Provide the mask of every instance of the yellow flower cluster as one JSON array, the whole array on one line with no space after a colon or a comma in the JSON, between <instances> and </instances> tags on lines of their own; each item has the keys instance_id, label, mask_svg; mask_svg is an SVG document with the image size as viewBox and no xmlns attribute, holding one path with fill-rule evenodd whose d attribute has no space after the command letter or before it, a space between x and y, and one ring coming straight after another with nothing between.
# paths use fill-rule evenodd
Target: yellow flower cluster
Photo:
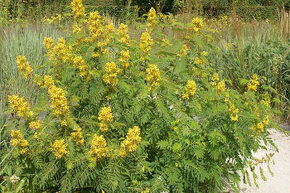
<instances>
[{"instance_id":1,"label":"yellow flower cluster","mask_svg":"<svg viewBox=\"0 0 290 193\"><path fill-rule=\"evenodd\" d=\"M198 17L194 18L193 18L192 22L193 26L193 30L196 32L200 32L198 31L204 26L203 19Z\"/></svg>"},{"instance_id":2,"label":"yellow flower cluster","mask_svg":"<svg viewBox=\"0 0 290 193\"><path fill-rule=\"evenodd\" d=\"M99 159L105 156L107 149L106 145L107 146L105 138L104 139L103 135L99 136L96 134L94 134L91 144L91 147L89 152L91 157L96 158L94 159Z\"/></svg>"},{"instance_id":3,"label":"yellow flower cluster","mask_svg":"<svg viewBox=\"0 0 290 193\"><path fill-rule=\"evenodd\" d=\"M195 57L194 60L194 64L200 65L204 65L205 63L201 58L197 57Z\"/></svg>"},{"instance_id":4,"label":"yellow flower cluster","mask_svg":"<svg viewBox=\"0 0 290 193\"><path fill-rule=\"evenodd\" d=\"M101 21L101 16L100 16L98 11L93 11L95 12L90 12L88 20L89 24L89 30L91 35L94 40L96 40L101 37L101 35L103 32Z\"/></svg>"},{"instance_id":5,"label":"yellow flower cluster","mask_svg":"<svg viewBox=\"0 0 290 193\"><path fill-rule=\"evenodd\" d=\"M31 110L29 105L27 101L23 98L25 97L20 97L16 95L11 95L9 96L8 97L8 101L9 99L10 106L13 111L13 112L17 113L19 117L28 118L32 118L34 114Z\"/></svg>"},{"instance_id":6,"label":"yellow flower cluster","mask_svg":"<svg viewBox=\"0 0 290 193\"><path fill-rule=\"evenodd\" d=\"M29 144L27 140L23 139L23 137L19 130L12 130L11 133L11 138L10 143L12 147L16 147L14 146L19 145L21 148L20 154L25 154L28 150L28 148Z\"/></svg>"},{"instance_id":7,"label":"yellow flower cluster","mask_svg":"<svg viewBox=\"0 0 290 193\"><path fill-rule=\"evenodd\" d=\"M53 39L49 37L45 37L43 41L43 44L49 55L50 55L55 45Z\"/></svg>"},{"instance_id":8,"label":"yellow flower cluster","mask_svg":"<svg viewBox=\"0 0 290 193\"><path fill-rule=\"evenodd\" d=\"M147 27L152 30L156 27L157 21L157 15L155 10L152 6L150 10L148 13L147 23Z\"/></svg>"},{"instance_id":9,"label":"yellow flower cluster","mask_svg":"<svg viewBox=\"0 0 290 193\"><path fill-rule=\"evenodd\" d=\"M146 31L142 33L140 40L139 46L141 50L142 54L141 53L141 58L143 61L148 54L149 56L149 52L151 49L153 44L153 40L150 35L148 31Z\"/></svg>"},{"instance_id":10,"label":"yellow flower cluster","mask_svg":"<svg viewBox=\"0 0 290 193\"><path fill-rule=\"evenodd\" d=\"M229 108L228 109L230 113L231 122L232 121L238 121L239 114L238 116L239 109L235 107L235 105L230 102L229 104Z\"/></svg>"},{"instance_id":11,"label":"yellow flower cluster","mask_svg":"<svg viewBox=\"0 0 290 193\"><path fill-rule=\"evenodd\" d=\"M271 102L271 101L270 97L267 97L263 99L260 101L260 104L262 104L266 106L267 107L269 107Z\"/></svg>"},{"instance_id":12,"label":"yellow flower cluster","mask_svg":"<svg viewBox=\"0 0 290 193\"><path fill-rule=\"evenodd\" d=\"M37 121L31 121L29 124L29 128L33 129L38 130L42 127L41 126L40 120L35 120Z\"/></svg>"},{"instance_id":13,"label":"yellow flower cluster","mask_svg":"<svg viewBox=\"0 0 290 193\"><path fill-rule=\"evenodd\" d=\"M128 30L128 26L122 23L119 25L118 32L117 30L119 37L118 41L123 44L128 45L129 45L129 39Z\"/></svg>"},{"instance_id":14,"label":"yellow flower cluster","mask_svg":"<svg viewBox=\"0 0 290 193\"><path fill-rule=\"evenodd\" d=\"M55 156L59 159L68 154L70 152L67 149L67 145L64 141L64 139L59 139L61 140L54 140L56 141L52 144L51 145L52 148Z\"/></svg>"},{"instance_id":15,"label":"yellow flower cluster","mask_svg":"<svg viewBox=\"0 0 290 193\"><path fill-rule=\"evenodd\" d=\"M33 70L27 61L26 57L24 56L19 55L19 57L18 55L16 61L19 72L22 72L23 73L23 77L26 78L32 74Z\"/></svg>"},{"instance_id":16,"label":"yellow flower cluster","mask_svg":"<svg viewBox=\"0 0 290 193\"><path fill-rule=\"evenodd\" d=\"M90 75L88 66L82 58L81 56L76 56L78 57L75 57L73 61L74 63L74 67L79 69L80 75L81 77L85 77L87 81L90 80Z\"/></svg>"},{"instance_id":17,"label":"yellow flower cluster","mask_svg":"<svg viewBox=\"0 0 290 193\"><path fill-rule=\"evenodd\" d=\"M129 50L125 50L127 51L122 51L120 52L120 56L119 61L123 67L124 68L128 68L129 66L130 53Z\"/></svg>"},{"instance_id":18,"label":"yellow flower cluster","mask_svg":"<svg viewBox=\"0 0 290 193\"><path fill-rule=\"evenodd\" d=\"M51 101L51 107L53 110L54 115L58 116L56 117L65 116L69 114L69 109L67 104L67 100L64 92L63 89L59 88L54 85L54 82L51 76L47 76L47 74L44 78L44 86L48 88L48 93L50 97Z\"/></svg>"},{"instance_id":19,"label":"yellow flower cluster","mask_svg":"<svg viewBox=\"0 0 290 193\"><path fill-rule=\"evenodd\" d=\"M185 43L182 48L177 55L177 56L181 57L182 56L186 56L187 54L188 49L189 50L187 46L186 45Z\"/></svg>"},{"instance_id":20,"label":"yellow flower cluster","mask_svg":"<svg viewBox=\"0 0 290 193\"><path fill-rule=\"evenodd\" d=\"M56 56L57 58L57 59L63 62L71 62L72 60L72 46L67 46L64 38L58 38L58 40L57 44L53 49L52 55L50 55L50 60L53 60ZM58 65L57 61L56 63L55 61L54 66Z\"/></svg>"},{"instance_id":21,"label":"yellow flower cluster","mask_svg":"<svg viewBox=\"0 0 290 193\"><path fill-rule=\"evenodd\" d=\"M108 124L111 123L112 123L113 119L111 108L112 107L103 107L100 111L98 115L98 120L101 122L99 123L101 131L107 131L108 129Z\"/></svg>"},{"instance_id":22,"label":"yellow flower cluster","mask_svg":"<svg viewBox=\"0 0 290 193\"><path fill-rule=\"evenodd\" d=\"M71 136L73 140L74 140L77 145L82 145L84 144L84 140L82 136L82 130L79 126L79 128L73 130L75 131L71 133Z\"/></svg>"},{"instance_id":23,"label":"yellow flower cluster","mask_svg":"<svg viewBox=\"0 0 290 193\"><path fill-rule=\"evenodd\" d=\"M150 91L155 87L159 85L160 83L161 78L160 76L160 72L157 66L158 65L150 64L149 64L148 68L146 70L146 79L150 84L149 88L147 89Z\"/></svg>"},{"instance_id":24,"label":"yellow flower cluster","mask_svg":"<svg viewBox=\"0 0 290 193\"><path fill-rule=\"evenodd\" d=\"M125 157L127 156L127 150L128 152L132 152L136 151L137 148L139 143L141 142L140 132L140 128L137 126L132 127L134 128L129 128L126 138L121 144L120 156Z\"/></svg>"},{"instance_id":25,"label":"yellow flower cluster","mask_svg":"<svg viewBox=\"0 0 290 193\"><path fill-rule=\"evenodd\" d=\"M164 38L161 40L161 46L163 46L164 47L169 45L170 43L168 39Z\"/></svg>"},{"instance_id":26,"label":"yellow flower cluster","mask_svg":"<svg viewBox=\"0 0 290 193\"><path fill-rule=\"evenodd\" d=\"M216 73L214 73L211 79L211 84L212 86L216 86L217 85L217 81L219 81L219 75Z\"/></svg>"},{"instance_id":27,"label":"yellow flower cluster","mask_svg":"<svg viewBox=\"0 0 290 193\"><path fill-rule=\"evenodd\" d=\"M106 72L103 77L103 79L105 83L110 85L114 87L117 85L118 81L117 76L118 70L116 64L113 62L107 62L105 65L105 72Z\"/></svg>"},{"instance_id":28,"label":"yellow flower cluster","mask_svg":"<svg viewBox=\"0 0 290 193\"><path fill-rule=\"evenodd\" d=\"M257 91L257 86L259 85L258 76L257 74L254 74L250 80L247 85L249 91Z\"/></svg>"},{"instance_id":29,"label":"yellow flower cluster","mask_svg":"<svg viewBox=\"0 0 290 193\"><path fill-rule=\"evenodd\" d=\"M44 78L44 87L47 88L52 88L50 87L54 86L54 81L52 77L48 75L45 75Z\"/></svg>"},{"instance_id":30,"label":"yellow flower cluster","mask_svg":"<svg viewBox=\"0 0 290 193\"><path fill-rule=\"evenodd\" d=\"M187 100L190 98L188 97L194 96L194 95L196 91L196 85L195 81L191 80L190 79L187 83L187 85L185 87L185 92L182 96L182 98Z\"/></svg>"},{"instance_id":31,"label":"yellow flower cluster","mask_svg":"<svg viewBox=\"0 0 290 193\"><path fill-rule=\"evenodd\" d=\"M74 0L71 2L71 6L75 21L76 20L77 20L81 18L85 17L85 9L82 3L82 0Z\"/></svg>"},{"instance_id":32,"label":"yellow flower cluster","mask_svg":"<svg viewBox=\"0 0 290 193\"><path fill-rule=\"evenodd\" d=\"M62 15L61 14L57 14L54 16L49 17L51 18L44 18L43 21L45 23L53 24L57 22L58 21L59 23L62 19Z\"/></svg>"},{"instance_id":33,"label":"yellow flower cluster","mask_svg":"<svg viewBox=\"0 0 290 193\"><path fill-rule=\"evenodd\" d=\"M220 93L225 92L226 88L225 81L223 80L218 83L216 89L217 87L218 93Z\"/></svg>"}]
</instances>

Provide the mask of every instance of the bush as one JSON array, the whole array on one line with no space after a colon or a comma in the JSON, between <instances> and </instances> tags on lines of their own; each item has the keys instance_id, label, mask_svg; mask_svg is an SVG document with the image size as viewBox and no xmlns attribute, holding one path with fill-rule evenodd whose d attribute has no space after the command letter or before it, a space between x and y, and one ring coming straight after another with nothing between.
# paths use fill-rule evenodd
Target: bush
<instances>
[{"instance_id":1,"label":"bush","mask_svg":"<svg viewBox=\"0 0 290 193\"><path fill-rule=\"evenodd\" d=\"M154 9L149 10L147 28L142 34L139 43L129 37L127 25L121 24L116 30L111 24L107 25L97 12L93 12L86 16L80 0L74 0L72 4L74 18L73 35L67 39L59 38L56 43L50 38L44 38L44 46L47 51L48 63L40 68L49 68L47 75L42 76L34 72L26 58L20 55L16 61L21 75L25 78L34 80L41 92L36 104L32 107L20 96L10 94L9 99L12 116L3 131L6 140L1 143L1 171L3 189L11 191L19 190L41 192L45 191L50 192L160 192L164 191L175 192L217 192L223 189L223 182L228 182L236 191L240 180L239 171L246 177L250 174L246 168L250 165L255 176L251 160L255 151L269 143L273 145L266 127L270 124L271 112L268 100L256 92L262 83L258 75L253 75L250 80L243 82L246 92L240 93L231 87L231 82L225 79L213 69L207 55L211 52L210 30L204 27L202 19L196 18L189 24L180 24L162 15L157 19ZM180 34L171 41L169 34L174 31ZM272 154L262 161L269 162Z\"/></svg>"}]
</instances>

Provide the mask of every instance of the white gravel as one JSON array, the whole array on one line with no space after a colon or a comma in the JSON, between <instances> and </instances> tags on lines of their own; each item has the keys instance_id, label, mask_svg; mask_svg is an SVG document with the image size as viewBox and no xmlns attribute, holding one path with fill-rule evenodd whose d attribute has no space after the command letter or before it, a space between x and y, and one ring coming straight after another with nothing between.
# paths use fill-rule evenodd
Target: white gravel
<instances>
[{"instance_id":1,"label":"white gravel","mask_svg":"<svg viewBox=\"0 0 290 193\"><path fill-rule=\"evenodd\" d=\"M261 165L264 171L267 181L263 181L260 176L260 174L257 167L256 172L258 176L257 182L260 187L255 187L254 185L250 186L242 183L240 186L240 192L243 193L290 193L290 136L287 136L281 132L273 129L270 129L271 137L279 150L273 157L275 164L271 163L270 167L272 172L274 173L274 177L270 174L265 163ZM265 157L266 153L271 153L276 151L270 149L269 151L263 151L265 150L258 151L255 155L256 158L260 158Z\"/></svg>"}]
</instances>

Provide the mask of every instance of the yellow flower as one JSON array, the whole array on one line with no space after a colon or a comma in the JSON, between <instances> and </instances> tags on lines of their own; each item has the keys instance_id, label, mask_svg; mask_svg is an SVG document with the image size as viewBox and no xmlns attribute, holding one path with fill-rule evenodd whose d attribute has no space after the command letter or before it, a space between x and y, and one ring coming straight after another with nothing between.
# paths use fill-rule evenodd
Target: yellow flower
<instances>
[{"instance_id":1,"label":"yellow flower","mask_svg":"<svg viewBox=\"0 0 290 193\"><path fill-rule=\"evenodd\" d=\"M257 91L257 86L259 85L258 76L257 74L254 74L250 80L247 85L249 91Z\"/></svg>"},{"instance_id":2,"label":"yellow flower","mask_svg":"<svg viewBox=\"0 0 290 193\"><path fill-rule=\"evenodd\" d=\"M148 89L149 89L150 92L152 89L160 84L161 77L160 76L160 72L157 66L158 65L150 64L149 64L148 68L146 70L146 79L150 85Z\"/></svg>"},{"instance_id":3,"label":"yellow flower","mask_svg":"<svg viewBox=\"0 0 290 193\"><path fill-rule=\"evenodd\" d=\"M71 133L72 139L74 140L77 145L82 145L84 144L84 140L82 136L82 130L79 126L79 128L73 130L75 131Z\"/></svg>"},{"instance_id":4,"label":"yellow flower","mask_svg":"<svg viewBox=\"0 0 290 193\"><path fill-rule=\"evenodd\" d=\"M264 125L269 125L269 116L265 116L263 120Z\"/></svg>"},{"instance_id":5,"label":"yellow flower","mask_svg":"<svg viewBox=\"0 0 290 193\"><path fill-rule=\"evenodd\" d=\"M100 122L100 127L101 131L107 131L108 129L108 124L111 123L112 123L113 119L111 108L112 107L103 107L100 111L98 115L98 119Z\"/></svg>"},{"instance_id":6,"label":"yellow flower","mask_svg":"<svg viewBox=\"0 0 290 193\"><path fill-rule=\"evenodd\" d=\"M45 75L44 78L44 87L46 88L50 88L50 87L54 86L54 81L52 77L48 75Z\"/></svg>"},{"instance_id":7,"label":"yellow flower","mask_svg":"<svg viewBox=\"0 0 290 193\"><path fill-rule=\"evenodd\" d=\"M47 51L49 52L53 49L55 45L53 39L49 37L45 37L43 43L44 46Z\"/></svg>"},{"instance_id":8,"label":"yellow flower","mask_svg":"<svg viewBox=\"0 0 290 193\"><path fill-rule=\"evenodd\" d=\"M222 81L220 81L217 85L217 89L219 93L224 92L226 89L225 85L226 87L225 82L223 79Z\"/></svg>"},{"instance_id":9,"label":"yellow flower","mask_svg":"<svg viewBox=\"0 0 290 193\"><path fill-rule=\"evenodd\" d=\"M264 123L263 122L259 122L257 125L257 130L258 128L259 132L263 132L264 130Z\"/></svg>"},{"instance_id":10,"label":"yellow flower","mask_svg":"<svg viewBox=\"0 0 290 193\"><path fill-rule=\"evenodd\" d=\"M170 44L169 40L165 38L164 37L161 41L161 46L165 47L166 46Z\"/></svg>"},{"instance_id":11,"label":"yellow flower","mask_svg":"<svg viewBox=\"0 0 290 193\"><path fill-rule=\"evenodd\" d=\"M214 73L211 79L212 82L211 83L212 86L216 86L218 84L215 82L219 81L219 75L216 73Z\"/></svg>"},{"instance_id":12,"label":"yellow flower","mask_svg":"<svg viewBox=\"0 0 290 193\"><path fill-rule=\"evenodd\" d=\"M22 97L20 97L16 95L12 95L8 96L8 101L9 99L10 106L13 111L13 112L17 113L19 117L28 118L32 118L34 113L30 110L30 107L27 101Z\"/></svg>"},{"instance_id":13,"label":"yellow flower","mask_svg":"<svg viewBox=\"0 0 290 193\"><path fill-rule=\"evenodd\" d=\"M52 148L55 156L57 156L55 157L59 159L61 158L69 153L67 149L67 144L65 144L64 139L60 139L62 140L54 140L56 141L52 144L51 145Z\"/></svg>"},{"instance_id":14,"label":"yellow flower","mask_svg":"<svg viewBox=\"0 0 290 193\"><path fill-rule=\"evenodd\" d=\"M150 35L148 31L146 31L142 33L140 40L139 46L141 50L141 59L144 60L145 58L145 56L149 55L149 51L151 50L153 44L153 40Z\"/></svg>"},{"instance_id":15,"label":"yellow flower","mask_svg":"<svg viewBox=\"0 0 290 193\"><path fill-rule=\"evenodd\" d=\"M185 92L186 90L185 94L183 94L182 98L185 99L187 99L188 101L189 97L194 96L194 95L196 91L196 84L193 80L189 80L187 83L186 87L185 88Z\"/></svg>"},{"instance_id":16,"label":"yellow flower","mask_svg":"<svg viewBox=\"0 0 290 193\"><path fill-rule=\"evenodd\" d=\"M132 127L134 128L129 128L128 132L127 133L126 139L121 143L121 147L120 156L124 157L127 156L127 151L132 152L136 151L137 148L139 143L141 142L140 132L140 128L137 126Z\"/></svg>"},{"instance_id":17,"label":"yellow flower","mask_svg":"<svg viewBox=\"0 0 290 193\"><path fill-rule=\"evenodd\" d=\"M201 55L205 57L208 55L208 52L204 51L203 52L202 50Z\"/></svg>"},{"instance_id":18,"label":"yellow flower","mask_svg":"<svg viewBox=\"0 0 290 193\"><path fill-rule=\"evenodd\" d=\"M49 88L48 89L48 93L50 97L51 101L51 107L53 110L54 115L58 116L56 117L64 116L68 114L69 114L69 109L67 104L67 100L64 92L63 89L57 87L53 85Z\"/></svg>"},{"instance_id":19,"label":"yellow flower","mask_svg":"<svg viewBox=\"0 0 290 193\"><path fill-rule=\"evenodd\" d=\"M155 27L157 23L157 17L155 9L152 7L151 7L150 11L148 13L147 23L147 27L151 30L153 30Z\"/></svg>"},{"instance_id":20,"label":"yellow flower","mask_svg":"<svg viewBox=\"0 0 290 193\"><path fill-rule=\"evenodd\" d=\"M107 149L106 144L107 146L105 138L104 139L103 135L99 136L96 134L94 134L91 144L91 147L89 152L91 157L96 157L94 158L99 159L105 156Z\"/></svg>"},{"instance_id":21,"label":"yellow flower","mask_svg":"<svg viewBox=\"0 0 290 193\"><path fill-rule=\"evenodd\" d=\"M23 56L19 55L19 57L18 55L16 61L19 72L25 73L23 75L24 78L28 78L28 76L30 76L32 74L33 70L27 61L25 56Z\"/></svg>"},{"instance_id":22,"label":"yellow flower","mask_svg":"<svg viewBox=\"0 0 290 193\"><path fill-rule=\"evenodd\" d=\"M119 41L121 43L126 44L124 45L129 45L129 39L128 30L128 26L122 23L121 23L117 31L119 36L118 42Z\"/></svg>"},{"instance_id":23,"label":"yellow flower","mask_svg":"<svg viewBox=\"0 0 290 193\"><path fill-rule=\"evenodd\" d=\"M192 22L193 26L193 30L196 32L197 32L204 26L203 19L198 17L194 18L193 18Z\"/></svg>"},{"instance_id":24,"label":"yellow flower","mask_svg":"<svg viewBox=\"0 0 290 193\"><path fill-rule=\"evenodd\" d=\"M204 65L205 63L201 58L197 57L195 57L194 62L194 64L200 65Z\"/></svg>"},{"instance_id":25,"label":"yellow flower","mask_svg":"<svg viewBox=\"0 0 290 193\"><path fill-rule=\"evenodd\" d=\"M89 70L89 69L85 62L82 58L81 56L76 56L78 57L75 57L73 61L74 63L74 67L79 69L80 75L82 77L88 77L86 78L90 77Z\"/></svg>"},{"instance_id":26,"label":"yellow flower","mask_svg":"<svg viewBox=\"0 0 290 193\"><path fill-rule=\"evenodd\" d=\"M40 120L36 120L38 121L32 121L29 123L29 127L32 129L33 129L37 130L41 128L41 125Z\"/></svg>"},{"instance_id":27,"label":"yellow flower","mask_svg":"<svg viewBox=\"0 0 290 193\"><path fill-rule=\"evenodd\" d=\"M107 62L105 65L105 72L106 72L103 77L103 79L105 83L110 85L114 87L117 85L118 81L117 76L117 72L118 70L116 64L113 62Z\"/></svg>"},{"instance_id":28,"label":"yellow flower","mask_svg":"<svg viewBox=\"0 0 290 193\"><path fill-rule=\"evenodd\" d=\"M231 121L238 121L238 117L240 117L238 115L239 109L235 107L235 105L234 104L230 102L229 104L229 108L228 109L230 113L230 117Z\"/></svg>"},{"instance_id":29,"label":"yellow flower","mask_svg":"<svg viewBox=\"0 0 290 193\"><path fill-rule=\"evenodd\" d=\"M186 56L187 54L188 49L189 50L187 46L184 44L182 48L177 55L177 56L181 57L182 56Z\"/></svg>"},{"instance_id":30,"label":"yellow flower","mask_svg":"<svg viewBox=\"0 0 290 193\"><path fill-rule=\"evenodd\" d=\"M20 153L21 154L23 155L24 154L28 151L28 148L29 144L27 140L25 139L23 139L23 137L19 130L12 130L11 133L11 138L10 143L12 147L15 147L17 144L21 148Z\"/></svg>"},{"instance_id":31,"label":"yellow flower","mask_svg":"<svg viewBox=\"0 0 290 193\"><path fill-rule=\"evenodd\" d=\"M123 49L120 53L120 57L119 60L121 64L124 68L128 68L129 64L129 62L128 62L130 58L130 54L129 50L123 51Z\"/></svg>"},{"instance_id":32,"label":"yellow flower","mask_svg":"<svg viewBox=\"0 0 290 193\"><path fill-rule=\"evenodd\" d=\"M82 3L82 0L74 0L71 2L71 6L74 17L74 20L78 20L78 19L86 17L85 16L85 9Z\"/></svg>"}]
</instances>

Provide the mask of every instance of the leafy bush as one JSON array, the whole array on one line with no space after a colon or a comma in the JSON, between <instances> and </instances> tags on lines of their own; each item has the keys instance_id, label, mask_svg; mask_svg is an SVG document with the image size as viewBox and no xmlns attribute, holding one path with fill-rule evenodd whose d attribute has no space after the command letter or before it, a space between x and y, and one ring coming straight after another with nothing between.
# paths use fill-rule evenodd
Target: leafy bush
<instances>
[{"instance_id":1,"label":"leafy bush","mask_svg":"<svg viewBox=\"0 0 290 193\"><path fill-rule=\"evenodd\" d=\"M22 96L10 95L9 100L12 116L2 133L7 139L1 143L1 172L3 189L9 191L19 190L39 192L71 192L75 191L84 192L217 192L223 189L223 181L228 182L236 191L240 180L239 171L246 177L250 174L246 169L255 151L269 143L275 146L268 136L267 127L270 123L271 113L268 100L255 91L263 88L263 83L257 75L253 75L250 80L243 82L246 92L240 93L231 87L231 81L224 79L213 68L208 56L212 50L210 30L205 28L202 18L194 18L190 24L180 24L163 15L157 17L154 9L149 10L147 28L141 35L139 43L128 36L128 27L122 23L116 30L112 24L106 24L97 11L86 15L80 0L73 0L72 7L75 22L72 30L74 34L66 40L60 37L56 43L50 38L44 38L44 44L48 60L47 64L38 68L49 68L47 76L38 74L29 66L31 61L20 55L16 60L19 72L24 78L33 79L39 87L41 93L33 108ZM180 31L179 36L169 39L172 31ZM269 164L271 156L266 160Z\"/></svg>"},{"instance_id":2,"label":"leafy bush","mask_svg":"<svg viewBox=\"0 0 290 193\"><path fill-rule=\"evenodd\" d=\"M250 78L251 74L259 73L259 75L264 77L264 81L266 85L270 86L275 89L268 89L268 93L272 95L272 97L276 97L276 103L272 103L277 109L281 111L283 116L286 120L289 119L290 105L289 97L290 89L290 82L289 71L290 67L289 60L289 43L281 40L262 40L258 41L245 41L244 43L240 44L240 48L238 48L236 43L229 48L223 48L220 53L219 57L215 56L216 62L216 68L224 72L225 77L233 81L234 87L238 89L243 91L244 87L240 87L240 82L242 78L246 79Z\"/></svg>"}]
</instances>

